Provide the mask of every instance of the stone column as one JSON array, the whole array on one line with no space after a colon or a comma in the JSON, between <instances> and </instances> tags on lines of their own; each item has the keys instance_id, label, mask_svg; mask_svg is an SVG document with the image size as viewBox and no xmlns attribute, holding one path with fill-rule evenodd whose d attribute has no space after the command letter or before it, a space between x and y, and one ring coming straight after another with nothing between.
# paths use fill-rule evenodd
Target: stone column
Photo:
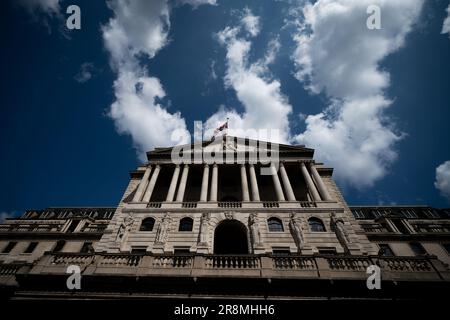
<instances>
[{"instance_id":1,"label":"stone column","mask_svg":"<svg viewBox=\"0 0 450 320\"><path fill-rule=\"evenodd\" d=\"M180 182L176 199L177 202L182 202L184 198L185 191L188 175L189 169L189 165L187 164L185 164L183 168L183 170Z\"/></svg>"},{"instance_id":2,"label":"stone column","mask_svg":"<svg viewBox=\"0 0 450 320\"><path fill-rule=\"evenodd\" d=\"M152 168L150 165L146 170L142 178L134 196L132 201L135 202L140 202L144 190L148 182L148 181Z\"/></svg>"},{"instance_id":3,"label":"stone column","mask_svg":"<svg viewBox=\"0 0 450 320\"><path fill-rule=\"evenodd\" d=\"M271 169L272 177L278 201L285 201L285 199L281 185L276 169L274 165L272 163L270 169Z\"/></svg>"},{"instance_id":4,"label":"stone column","mask_svg":"<svg viewBox=\"0 0 450 320\"><path fill-rule=\"evenodd\" d=\"M286 191L288 200L291 201L296 201L296 199L291 185L285 168L282 162L279 163L280 167L279 169L283 183L284 189Z\"/></svg>"},{"instance_id":5,"label":"stone column","mask_svg":"<svg viewBox=\"0 0 450 320\"><path fill-rule=\"evenodd\" d=\"M161 168L159 164L155 167L146 191L142 200L142 202L149 202L159 174Z\"/></svg>"},{"instance_id":6,"label":"stone column","mask_svg":"<svg viewBox=\"0 0 450 320\"><path fill-rule=\"evenodd\" d=\"M253 164L249 164L250 181L251 185L252 201L260 201L260 197L259 192L256 175L254 166Z\"/></svg>"},{"instance_id":7,"label":"stone column","mask_svg":"<svg viewBox=\"0 0 450 320\"><path fill-rule=\"evenodd\" d=\"M313 201L320 201L321 199L319 194L316 188L308 171L306 167L304 162L301 162L300 164L302 173L307 185L308 189L311 194L313 198Z\"/></svg>"},{"instance_id":8,"label":"stone column","mask_svg":"<svg viewBox=\"0 0 450 320\"><path fill-rule=\"evenodd\" d=\"M209 178L209 165L205 163L204 168L202 181L201 192L200 201L205 202L207 201L208 190Z\"/></svg>"},{"instance_id":9,"label":"stone column","mask_svg":"<svg viewBox=\"0 0 450 320\"><path fill-rule=\"evenodd\" d=\"M180 166L177 164L175 167L174 171L170 185L168 193L166 198L166 202L172 202L174 197L176 188L178 181L179 174L180 170Z\"/></svg>"},{"instance_id":10,"label":"stone column","mask_svg":"<svg viewBox=\"0 0 450 320\"><path fill-rule=\"evenodd\" d=\"M241 164L240 166L241 178L242 196L242 200L245 201L250 201L249 191L247 177L245 164Z\"/></svg>"},{"instance_id":11,"label":"stone column","mask_svg":"<svg viewBox=\"0 0 450 320\"><path fill-rule=\"evenodd\" d=\"M215 162L213 165L212 172L211 184L210 197L210 201L216 202L217 201L218 183L218 166Z\"/></svg>"},{"instance_id":12,"label":"stone column","mask_svg":"<svg viewBox=\"0 0 450 320\"><path fill-rule=\"evenodd\" d=\"M324 183L313 163L311 163L310 166L311 171L318 188L323 200L328 201L332 200Z\"/></svg>"}]
</instances>

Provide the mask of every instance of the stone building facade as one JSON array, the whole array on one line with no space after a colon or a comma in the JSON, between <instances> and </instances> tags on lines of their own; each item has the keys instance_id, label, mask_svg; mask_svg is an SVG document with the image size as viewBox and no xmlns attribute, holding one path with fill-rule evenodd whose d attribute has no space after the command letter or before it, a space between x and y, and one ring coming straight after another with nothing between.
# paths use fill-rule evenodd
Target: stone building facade
<instances>
[{"instance_id":1,"label":"stone building facade","mask_svg":"<svg viewBox=\"0 0 450 320\"><path fill-rule=\"evenodd\" d=\"M286 299L312 297L328 299L333 297L364 298L392 298L423 294L423 289L448 289L450 282L450 210L425 207L349 207L332 178L333 170L314 160L314 150L301 146L281 145L231 137L224 137L213 142L205 142L173 148L158 148L147 153L148 161L130 173L131 179L117 208L51 208L40 211L29 210L20 218L7 220L0 227L0 283L5 296L17 298L63 297L102 298L113 296L142 297L226 297L230 298L271 297ZM83 285L79 291L66 288L67 269L71 265L80 266ZM368 266L377 265L381 271L383 290L369 290L366 285Z\"/></svg>"}]
</instances>

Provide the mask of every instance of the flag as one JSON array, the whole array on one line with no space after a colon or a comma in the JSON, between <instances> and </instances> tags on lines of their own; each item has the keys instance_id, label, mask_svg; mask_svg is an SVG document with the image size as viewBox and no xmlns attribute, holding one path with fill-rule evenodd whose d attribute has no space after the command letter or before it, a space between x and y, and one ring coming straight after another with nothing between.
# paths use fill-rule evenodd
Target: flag
<instances>
[{"instance_id":1,"label":"flag","mask_svg":"<svg viewBox=\"0 0 450 320\"><path fill-rule=\"evenodd\" d=\"M228 129L228 119L227 117L227 121L223 124L214 130L214 133L212 137L211 136L211 141L214 141L216 136L218 135L216 134L218 134L226 129Z\"/></svg>"}]
</instances>

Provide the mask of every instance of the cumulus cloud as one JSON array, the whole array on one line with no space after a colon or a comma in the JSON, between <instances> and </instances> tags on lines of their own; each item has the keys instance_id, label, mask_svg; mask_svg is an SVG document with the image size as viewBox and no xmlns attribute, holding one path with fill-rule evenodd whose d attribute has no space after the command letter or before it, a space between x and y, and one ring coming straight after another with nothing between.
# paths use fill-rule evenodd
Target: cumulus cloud
<instances>
[{"instance_id":1,"label":"cumulus cloud","mask_svg":"<svg viewBox=\"0 0 450 320\"><path fill-rule=\"evenodd\" d=\"M450 38L450 5L449 5L446 10L447 12L447 16L444 21L443 24L441 34L449 33L448 34Z\"/></svg>"},{"instance_id":2,"label":"cumulus cloud","mask_svg":"<svg viewBox=\"0 0 450 320\"><path fill-rule=\"evenodd\" d=\"M377 1L369 0L319 0L313 4L307 3L302 10L303 19L299 24L298 32L294 36L297 45L293 57L296 67L296 76L311 93L325 93L330 99L330 105L320 113L306 117L306 130L294 139L316 149L316 156L336 168L336 175L339 180L357 187L368 187L384 176L397 155L395 144L403 135L395 130L393 122L386 116L385 111L393 102L384 93L390 82L389 73L380 67L381 60L404 45L406 35L410 32L420 13L423 0L394 1L382 0ZM381 11L381 29L370 30L366 27L367 7L374 4L380 5Z\"/></svg>"},{"instance_id":3,"label":"cumulus cloud","mask_svg":"<svg viewBox=\"0 0 450 320\"><path fill-rule=\"evenodd\" d=\"M436 180L434 184L436 188L440 191L440 193L450 201L450 161L446 161L440 165L436 168Z\"/></svg>"},{"instance_id":4,"label":"cumulus cloud","mask_svg":"<svg viewBox=\"0 0 450 320\"><path fill-rule=\"evenodd\" d=\"M111 66L117 73L117 78L114 83L115 99L110 108L109 115L115 122L116 127L119 133L131 135L138 154L141 160L145 159L145 152L157 146L161 146L188 143L190 137L184 120L179 112L170 112L161 104L161 100L166 94L158 78L150 76L147 67L141 63L141 57L152 58L168 43L168 36L170 25L170 9L168 1L164 0L147 1L143 0L130 1L122 0L115 0L108 3L109 7L114 13L114 17L110 19L108 23L101 28L105 45L111 57ZM198 5L211 2L212 1L186 1L194 5Z\"/></svg>"},{"instance_id":5,"label":"cumulus cloud","mask_svg":"<svg viewBox=\"0 0 450 320\"><path fill-rule=\"evenodd\" d=\"M250 39L259 33L259 27L258 18L253 16L249 9L245 9L239 25L234 27L227 27L217 34L217 39L226 49L226 63L225 86L234 90L245 111L241 114L234 109L229 109L222 107L205 122L205 134L210 135L214 129L228 117L230 121L229 135L246 136L252 138L260 138L264 131L268 136L268 140L275 142L288 142L290 138L288 116L292 109L287 98L281 91L281 86L279 81L271 77L269 70L269 64L273 62L279 43L276 38L270 42L265 56L252 63L248 60L251 47ZM278 129L278 135L274 131Z\"/></svg>"},{"instance_id":6,"label":"cumulus cloud","mask_svg":"<svg viewBox=\"0 0 450 320\"><path fill-rule=\"evenodd\" d=\"M83 83L88 81L94 76L95 72L95 68L93 63L89 62L85 62L80 66L80 70L79 71L74 77L75 80L80 83Z\"/></svg>"}]
</instances>

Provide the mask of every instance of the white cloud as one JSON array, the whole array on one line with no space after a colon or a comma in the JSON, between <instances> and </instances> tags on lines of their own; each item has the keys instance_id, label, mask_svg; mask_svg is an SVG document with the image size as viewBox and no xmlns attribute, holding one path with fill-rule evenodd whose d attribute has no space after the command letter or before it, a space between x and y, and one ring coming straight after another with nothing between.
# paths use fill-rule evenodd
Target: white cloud
<instances>
[{"instance_id":1,"label":"white cloud","mask_svg":"<svg viewBox=\"0 0 450 320\"><path fill-rule=\"evenodd\" d=\"M450 38L450 5L449 5L446 10L447 12L447 16L444 21L443 24L441 34L443 34L448 33Z\"/></svg>"},{"instance_id":2,"label":"white cloud","mask_svg":"<svg viewBox=\"0 0 450 320\"><path fill-rule=\"evenodd\" d=\"M388 71L380 69L380 61L403 46L407 35L418 17L422 6L423 0L394 1L382 0L377 1L369 0L320 0L312 4L307 4L303 9L304 19L294 37L297 45L293 58L297 69L296 76L311 93L324 92L331 100L330 106L316 115L311 115L306 118L306 130L297 136L296 140L316 149L316 157L335 167L337 179L357 187L365 187L370 186L385 175L390 165L396 158L395 143L401 138L401 134L397 133L392 122L383 112L393 103L384 93L390 82ZM380 5L381 11L381 30L370 30L366 28L367 7L374 4Z\"/></svg>"},{"instance_id":3,"label":"white cloud","mask_svg":"<svg viewBox=\"0 0 450 320\"><path fill-rule=\"evenodd\" d=\"M255 16L254 16L249 8L245 8L244 10L244 14L242 18L242 22L245 28L249 34L253 37L254 37L259 34L260 30L260 26L259 17Z\"/></svg>"},{"instance_id":4,"label":"white cloud","mask_svg":"<svg viewBox=\"0 0 450 320\"><path fill-rule=\"evenodd\" d=\"M30 12L28 13L33 13L37 11L41 11L47 14L52 15L57 15L60 13L60 9L59 0L19 0L18 3L24 7Z\"/></svg>"},{"instance_id":5,"label":"white cloud","mask_svg":"<svg viewBox=\"0 0 450 320\"><path fill-rule=\"evenodd\" d=\"M205 135L209 136L217 125L223 123L226 117L230 118L229 134L254 138L259 138L257 130L279 130L279 136L268 137L275 142L288 142L290 138L288 116L292 109L287 99L281 91L279 80L271 79L268 64L272 62L279 45L278 40L270 41L268 51L262 59L252 63L248 62L251 43L245 36L239 36L242 32L242 25L252 38L256 33L256 29L248 27L248 17L253 16L247 8L241 21L241 26L233 27L227 27L217 34L218 41L227 49L226 60L227 67L225 77L225 85L235 91L238 99L244 107L244 113L240 114L234 109L227 109L223 107L206 121Z\"/></svg>"},{"instance_id":6,"label":"white cloud","mask_svg":"<svg viewBox=\"0 0 450 320\"><path fill-rule=\"evenodd\" d=\"M434 184L436 188L440 191L442 195L448 199L450 202L450 161L446 161L440 165L436 168L436 180Z\"/></svg>"},{"instance_id":7,"label":"white cloud","mask_svg":"<svg viewBox=\"0 0 450 320\"><path fill-rule=\"evenodd\" d=\"M82 63L82 64L79 71L74 77L75 80L80 83L83 83L88 81L94 76L95 70L94 64L89 62L84 62L86 63Z\"/></svg>"},{"instance_id":8,"label":"white cloud","mask_svg":"<svg viewBox=\"0 0 450 320\"><path fill-rule=\"evenodd\" d=\"M158 100L166 96L165 92L158 78L149 76L147 68L141 64L140 57L145 56L151 59L168 43L168 34L170 26L170 8L168 2L164 0L147 1L143 0L135 1L115 0L109 2L109 6L114 12L114 16L102 29L105 46L110 54L112 68L117 72L118 76L114 83L115 95L116 99L111 106L109 114L114 120L119 133L131 135L136 149L141 160L145 159L145 152L155 147L189 143L189 135L185 121L179 112L170 113ZM194 6L212 1L189 1Z\"/></svg>"},{"instance_id":9,"label":"white cloud","mask_svg":"<svg viewBox=\"0 0 450 320\"><path fill-rule=\"evenodd\" d=\"M14 217L15 215L15 213L13 212L10 213L6 212L0 212L0 223L3 223L5 219Z\"/></svg>"},{"instance_id":10,"label":"white cloud","mask_svg":"<svg viewBox=\"0 0 450 320\"><path fill-rule=\"evenodd\" d=\"M215 0L180 0L178 1L182 4L188 4L194 7L195 8L199 7L198 6L207 4L208 5L217 5L217 1Z\"/></svg>"}]
</instances>

